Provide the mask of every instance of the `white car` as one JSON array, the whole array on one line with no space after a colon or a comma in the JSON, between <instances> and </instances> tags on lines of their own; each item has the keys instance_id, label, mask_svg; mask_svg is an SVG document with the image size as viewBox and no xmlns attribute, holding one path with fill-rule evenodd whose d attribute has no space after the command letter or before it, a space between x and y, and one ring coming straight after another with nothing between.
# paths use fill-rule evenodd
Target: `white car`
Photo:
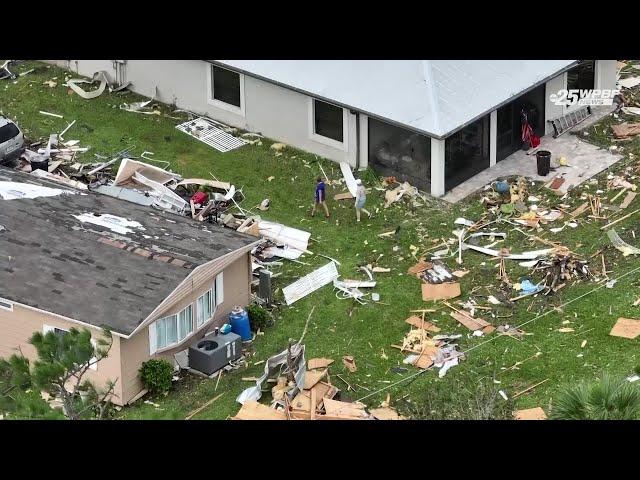
<instances>
[{"instance_id":1,"label":"white car","mask_svg":"<svg viewBox=\"0 0 640 480\"><path fill-rule=\"evenodd\" d=\"M24 151L24 139L23 134L14 122L6 118L0 117L0 164L6 163L19 157Z\"/></svg>"}]
</instances>

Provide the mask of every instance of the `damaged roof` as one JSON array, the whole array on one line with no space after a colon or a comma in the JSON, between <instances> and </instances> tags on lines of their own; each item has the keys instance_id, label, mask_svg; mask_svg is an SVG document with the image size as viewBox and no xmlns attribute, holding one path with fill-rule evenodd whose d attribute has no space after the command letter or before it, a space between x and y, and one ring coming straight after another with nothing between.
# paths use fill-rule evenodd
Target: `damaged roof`
<instances>
[{"instance_id":1,"label":"damaged roof","mask_svg":"<svg viewBox=\"0 0 640 480\"><path fill-rule=\"evenodd\" d=\"M100 327L107 326L116 332L128 335L198 266L236 250L253 245L259 240L255 237L211 224L203 224L184 217L99 194L72 191L76 194L63 194L34 198L0 199L0 297ZM42 187L70 190L64 186L17 171L0 168L0 182L16 182L30 185L34 191ZM3 184L6 198L16 198L5 191L11 184Z\"/></svg>"},{"instance_id":2,"label":"damaged roof","mask_svg":"<svg viewBox=\"0 0 640 480\"><path fill-rule=\"evenodd\" d=\"M576 64L576 60L213 60L211 61L241 72L298 90L304 93L390 121L438 138L443 138L489 112L508 100L545 81Z\"/></svg>"}]
</instances>

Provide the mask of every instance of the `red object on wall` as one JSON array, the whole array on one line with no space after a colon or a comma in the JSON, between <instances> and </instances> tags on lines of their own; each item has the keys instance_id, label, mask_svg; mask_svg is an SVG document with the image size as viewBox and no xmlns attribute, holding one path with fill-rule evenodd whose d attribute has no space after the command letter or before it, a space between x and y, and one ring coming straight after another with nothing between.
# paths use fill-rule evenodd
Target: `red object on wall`
<instances>
[{"instance_id":1,"label":"red object on wall","mask_svg":"<svg viewBox=\"0 0 640 480\"><path fill-rule=\"evenodd\" d=\"M199 204L201 205L205 204L208 200L208 194L202 191L198 191L191 197L191 201L195 204Z\"/></svg>"}]
</instances>

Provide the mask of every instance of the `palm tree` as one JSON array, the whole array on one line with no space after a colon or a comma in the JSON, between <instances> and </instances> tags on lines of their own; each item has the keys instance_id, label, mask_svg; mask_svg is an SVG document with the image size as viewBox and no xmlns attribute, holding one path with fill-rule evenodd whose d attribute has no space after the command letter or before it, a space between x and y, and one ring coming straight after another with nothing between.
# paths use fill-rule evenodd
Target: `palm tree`
<instances>
[{"instance_id":1,"label":"palm tree","mask_svg":"<svg viewBox=\"0 0 640 480\"><path fill-rule=\"evenodd\" d=\"M565 387L556 398L552 405L551 414L551 419L566 420L631 420L640 419L640 388L624 379L615 379L605 373L602 378L594 382L588 383L583 382L577 385Z\"/></svg>"}]
</instances>

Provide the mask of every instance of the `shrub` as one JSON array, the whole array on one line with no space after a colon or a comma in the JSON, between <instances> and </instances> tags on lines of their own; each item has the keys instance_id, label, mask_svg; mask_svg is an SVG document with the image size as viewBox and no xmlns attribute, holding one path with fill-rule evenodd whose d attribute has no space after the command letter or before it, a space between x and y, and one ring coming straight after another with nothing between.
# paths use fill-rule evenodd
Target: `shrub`
<instances>
[{"instance_id":1,"label":"shrub","mask_svg":"<svg viewBox=\"0 0 640 480\"><path fill-rule=\"evenodd\" d=\"M173 376L173 366L167 360L161 359L152 359L142 363L139 372L140 377L145 387L152 393L166 393L170 390Z\"/></svg>"},{"instance_id":2,"label":"shrub","mask_svg":"<svg viewBox=\"0 0 640 480\"><path fill-rule=\"evenodd\" d=\"M264 330L266 327L271 325L272 323L271 315L269 311L263 307L257 304L252 304L247 307L248 317L249 315L250 326L252 331Z\"/></svg>"},{"instance_id":3,"label":"shrub","mask_svg":"<svg viewBox=\"0 0 640 480\"><path fill-rule=\"evenodd\" d=\"M635 374L640 375L640 365L639 365L635 367L634 372Z\"/></svg>"},{"instance_id":4,"label":"shrub","mask_svg":"<svg viewBox=\"0 0 640 480\"><path fill-rule=\"evenodd\" d=\"M575 420L629 420L640 419L640 388L624 379L614 379L605 373L602 378L594 382L588 383L584 382L566 387L556 396L552 405L550 418L554 419Z\"/></svg>"}]
</instances>

